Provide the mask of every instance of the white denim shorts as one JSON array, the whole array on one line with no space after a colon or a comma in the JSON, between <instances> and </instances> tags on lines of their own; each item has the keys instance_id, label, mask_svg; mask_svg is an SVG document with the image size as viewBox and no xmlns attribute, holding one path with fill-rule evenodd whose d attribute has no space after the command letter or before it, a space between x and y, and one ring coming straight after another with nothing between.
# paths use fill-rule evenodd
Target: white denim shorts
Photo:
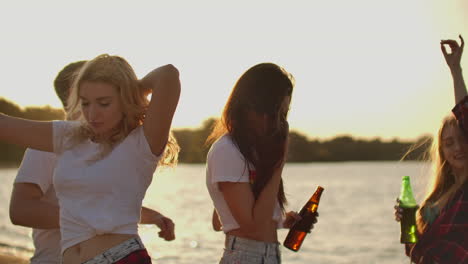
<instances>
[{"instance_id":1,"label":"white denim shorts","mask_svg":"<svg viewBox=\"0 0 468 264\"><path fill-rule=\"evenodd\" d=\"M220 264L281 264L281 255L279 247L279 243L270 243L259 241L252 240L244 238L228 235L226 235L225 246L224 253L220 261Z\"/></svg>"},{"instance_id":2,"label":"white denim shorts","mask_svg":"<svg viewBox=\"0 0 468 264\"><path fill-rule=\"evenodd\" d=\"M111 248L89 260L82 264L109 264L113 263L122 259L131 253L135 251L145 249L144 245L139 237L134 237L123 242Z\"/></svg>"}]
</instances>

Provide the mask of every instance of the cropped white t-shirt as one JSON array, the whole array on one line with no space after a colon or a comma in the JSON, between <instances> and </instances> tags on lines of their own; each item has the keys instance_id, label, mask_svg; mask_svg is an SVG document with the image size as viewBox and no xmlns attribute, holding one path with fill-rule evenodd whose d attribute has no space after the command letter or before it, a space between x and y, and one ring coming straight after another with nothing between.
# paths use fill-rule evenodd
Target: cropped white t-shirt
<instances>
[{"instance_id":1,"label":"cropped white t-shirt","mask_svg":"<svg viewBox=\"0 0 468 264\"><path fill-rule=\"evenodd\" d=\"M41 201L52 205L59 206L52 181L57 158L57 156L53 153L40 151L32 149L27 149L24 154L23 159L19 168L15 179L15 183L27 183L36 184L41 190L43 194ZM60 231L58 228L54 229L42 229L32 228L32 236L35 250L33 255L30 260L31 264L57 264L61 263L60 244Z\"/></svg>"},{"instance_id":2,"label":"cropped white t-shirt","mask_svg":"<svg viewBox=\"0 0 468 264\"><path fill-rule=\"evenodd\" d=\"M220 218L223 232L225 233L240 227L239 225L231 213L222 193L219 189L218 182L249 182L250 175L255 173L250 164L250 169L249 168L241 153L228 134L226 134L217 140L210 149L207 156L206 181L207 188L213 202L215 208ZM271 219L275 220L278 224L278 228L281 228L283 223L283 216L278 201Z\"/></svg>"},{"instance_id":3,"label":"cropped white t-shirt","mask_svg":"<svg viewBox=\"0 0 468 264\"><path fill-rule=\"evenodd\" d=\"M69 149L69 135L81 123L74 121L53 121L53 136L54 152L59 155L53 181L60 206L60 225L62 238L61 242L62 252L66 249L81 242L100 234L137 234L142 202L156 168L159 157L153 154L144 134L142 126L136 128L104 158L94 162L90 162L100 150L99 144L87 140Z\"/></svg>"}]
</instances>

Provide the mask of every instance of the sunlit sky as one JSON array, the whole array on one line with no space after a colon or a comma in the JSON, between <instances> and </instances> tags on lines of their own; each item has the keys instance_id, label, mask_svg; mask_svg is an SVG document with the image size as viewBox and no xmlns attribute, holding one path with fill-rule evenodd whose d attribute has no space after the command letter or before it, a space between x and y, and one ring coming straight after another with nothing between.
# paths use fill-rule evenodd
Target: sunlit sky
<instances>
[{"instance_id":1,"label":"sunlit sky","mask_svg":"<svg viewBox=\"0 0 468 264\"><path fill-rule=\"evenodd\" d=\"M181 99L173 121L174 128L199 127L206 118L219 116L235 81L248 67L261 62L273 62L282 66L296 77L296 82L289 119L291 128L313 138L325 139L345 134L360 138L413 139L436 130L442 117L450 111L454 103L451 77L440 50L440 39L457 38L460 33L468 42L468 0L409 0L273 1L210 1L204 0L190 1L50 1L9 1L3 0L0 9L0 70L2 77L0 96L23 106L62 106L53 91L52 82L59 70L69 62L92 58L103 53L122 56L128 60L140 78L159 65L171 63L180 69L182 85ZM467 80L468 54L461 60Z\"/></svg>"}]
</instances>

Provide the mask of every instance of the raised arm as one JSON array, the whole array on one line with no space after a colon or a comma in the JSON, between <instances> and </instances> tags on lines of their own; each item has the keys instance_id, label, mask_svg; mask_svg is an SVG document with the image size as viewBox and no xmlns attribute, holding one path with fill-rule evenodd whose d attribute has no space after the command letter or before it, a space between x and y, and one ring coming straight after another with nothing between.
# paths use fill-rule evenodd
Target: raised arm
<instances>
[{"instance_id":1,"label":"raised arm","mask_svg":"<svg viewBox=\"0 0 468 264\"><path fill-rule=\"evenodd\" d=\"M0 140L7 143L14 144L35 149L49 152L53 152L52 129L52 122L36 121L29 120L8 116L0 112Z\"/></svg>"},{"instance_id":2,"label":"raised arm","mask_svg":"<svg viewBox=\"0 0 468 264\"><path fill-rule=\"evenodd\" d=\"M154 70L145 76L141 81L142 86L152 90L152 95L143 126L146 137L153 153L153 154L157 155L161 154L167 142L174 113L176 109L179 99L181 87L180 83L178 70L172 65L165 65Z\"/></svg>"},{"instance_id":3,"label":"raised arm","mask_svg":"<svg viewBox=\"0 0 468 264\"><path fill-rule=\"evenodd\" d=\"M468 93L467 92L465 83L463 77L461 63L460 63L464 47L464 41L461 35L459 35L461 42L460 46L457 41L453 40L442 40L440 44L441 44L441 49L448 66L449 66L453 80L454 86L455 104L459 103ZM449 46L451 50L451 53L448 52L445 45Z\"/></svg>"}]
</instances>

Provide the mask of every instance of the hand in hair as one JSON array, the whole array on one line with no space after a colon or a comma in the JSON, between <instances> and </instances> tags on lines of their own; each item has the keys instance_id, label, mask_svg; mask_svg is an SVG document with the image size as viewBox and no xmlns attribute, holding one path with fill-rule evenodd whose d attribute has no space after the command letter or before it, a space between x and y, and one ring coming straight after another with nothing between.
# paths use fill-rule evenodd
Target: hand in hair
<instances>
[{"instance_id":1,"label":"hand in hair","mask_svg":"<svg viewBox=\"0 0 468 264\"><path fill-rule=\"evenodd\" d=\"M288 146L288 142L289 126L287 122L284 122L282 126L275 130L272 134L263 136L258 139L257 145L258 157L260 162L262 163L262 167L277 168L282 167L286 159L286 155Z\"/></svg>"}]
</instances>

